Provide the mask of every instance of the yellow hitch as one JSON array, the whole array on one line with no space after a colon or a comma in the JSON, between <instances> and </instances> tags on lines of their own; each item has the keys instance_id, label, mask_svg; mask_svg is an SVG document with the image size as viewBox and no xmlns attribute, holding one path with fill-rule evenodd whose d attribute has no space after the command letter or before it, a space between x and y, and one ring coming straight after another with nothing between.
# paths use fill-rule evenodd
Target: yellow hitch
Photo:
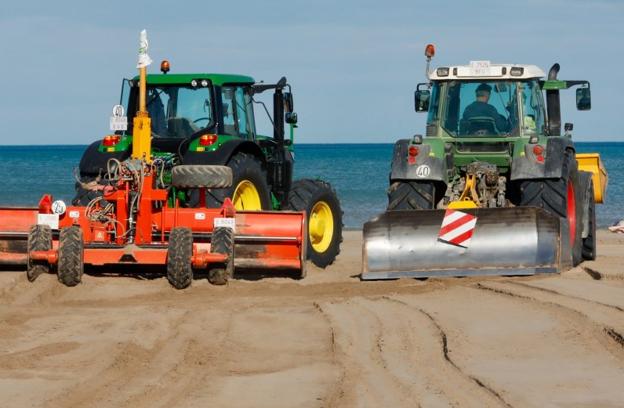
<instances>
[{"instance_id":1,"label":"yellow hitch","mask_svg":"<svg viewBox=\"0 0 624 408\"><path fill-rule=\"evenodd\" d=\"M476 179L476 175L472 174L466 174L466 184L463 192L459 199L460 200L453 201L449 203L448 208L457 209L461 209L478 208L480 203L476 187L477 182Z\"/></svg>"}]
</instances>

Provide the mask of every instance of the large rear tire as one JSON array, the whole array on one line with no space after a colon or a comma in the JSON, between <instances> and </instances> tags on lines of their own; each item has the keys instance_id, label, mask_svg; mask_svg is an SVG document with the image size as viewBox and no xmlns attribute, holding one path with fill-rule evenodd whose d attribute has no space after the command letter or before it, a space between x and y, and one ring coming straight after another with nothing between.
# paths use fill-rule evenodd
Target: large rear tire
<instances>
[{"instance_id":1,"label":"large rear tire","mask_svg":"<svg viewBox=\"0 0 624 408\"><path fill-rule=\"evenodd\" d=\"M295 211L305 211L307 215L308 235L307 257L317 266L323 268L333 263L340 251L340 245L342 241L342 212L337 195L329 183L319 180L304 179L294 181L288 196L288 208Z\"/></svg>"},{"instance_id":2,"label":"large rear tire","mask_svg":"<svg viewBox=\"0 0 624 408\"><path fill-rule=\"evenodd\" d=\"M79 165L79 171L80 179L82 183L78 182L74 185L76 194L72 202L76 206L85 206L94 199L102 196L102 191L94 191L84 187L83 184L93 181L102 176L107 172L107 165L110 159L115 159L122 162L130 156L130 149L118 152L100 152L101 140L97 140L88 146L81 158Z\"/></svg>"},{"instance_id":3,"label":"large rear tire","mask_svg":"<svg viewBox=\"0 0 624 408\"><path fill-rule=\"evenodd\" d=\"M81 174L80 177L80 181L75 182L75 195L72 200L72 204L76 206L86 206L93 200L99 198L103 196L102 190L94 190L88 188L89 184L95 182L98 178L98 176Z\"/></svg>"},{"instance_id":4,"label":"large rear tire","mask_svg":"<svg viewBox=\"0 0 624 408\"><path fill-rule=\"evenodd\" d=\"M586 237L582 239L582 256L584 260L595 260L597 255L596 248L596 225L595 202L593 184L590 179L587 189L586 195L588 202L588 207L586 224L588 228L588 232Z\"/></svg>"},{"instance_id":5,"label":"large rear tire","mask_svg":"<svg viewBox=\"0 0 624 408\"><path fill-rule=\"evenodd\" d=\"M229 279L233 277L234 267L234 232L231 228L223 227L218 227L213 230L211 241L211 253L227 254L229 258L226 264L213 267L210 267L208 278L209 282L215 285L225 285Z\"/></svg>"},{"instance_id":6,"label":"large rear tire","mask_svg":"<svg viewBox=\"0 0 624 408\"><path fill-rule=\"evenodd\" d=\"M81 281L84 269L84 246L82 230L76 226L71 226L61 230L59 237L58 262L57 269L57 276L59 281L65 285L71 287L78 285Z\"/></svg>"},{"instance_id":7,"label":"large rear tire","mask_svg":"<svg viewBox=\"0 0 624 408\"><path fill-rule=\"evenodd\" d=\"M388 203L387 210L420 210L433 209L435 206L435 188L434 184L430 182L408 181L395 181L390 186L388 190Z\"/></svg>"},{"instance_id":8,"label":"large rear tire","mask_svg":"<svg viewBox=\"0 0 624 408\"><path fill-rule=\"evenodd\" d=\"M232 182L229 188L212 189L207 192L206 202L208 208L216 208L222 205L226 197L231 198L235 208L240 211L245 210L255 211L272 209L272 204L269 186L268 186L266 170L264 169L260 160L251 154L239 152L230 158L227 165L232 171ZM194 190L191 194L190 205L195 208L198 204L198 192Z\"/></svg>"},{"instance_id":9,"label":"large rear tire","mask_svg":"<svg viewBox=\"0 0 624 408\"><path fill-rule=\"evenodd\" d=\"M34 282L41 274L50 272L50 265L46 262L36 261L31 259L30 256L31 251L47 251L52 249L52 236L50 227L47 225L35 225L31 227L28 237L27 246L28 255L26 276L30 282Z\"/></svg>"},{"instance_id":10,"label":"large rear tire","mask_svg":"<svg viewBox=\"0 0 624 408\"><path fill-rule=\"evenodd\" d=\"M526 180L521 183L520 190L521 195L520 206L532 206L541 208L567 222L569 226L569 239L573 264L576 267L582 260L582 247L583 203L581 186L579 182L578 164L574 156L574 151L566 150L563 162L562 177L557 179Z\"/></svg>"},{"instance_id":11,"label":"large rear tire","mask_svg":"<svg viewBox=\"0 0 624 408\"><path fill-rule=\"evenodd\" d=\"M193 244L192 232L190 228L184 227L177 227L172 229L169 238L169 246L167 256L167 279L174 288L179 289L184 289L191 285L193 278L192 260Z\"/></svg>"}]
</instances>

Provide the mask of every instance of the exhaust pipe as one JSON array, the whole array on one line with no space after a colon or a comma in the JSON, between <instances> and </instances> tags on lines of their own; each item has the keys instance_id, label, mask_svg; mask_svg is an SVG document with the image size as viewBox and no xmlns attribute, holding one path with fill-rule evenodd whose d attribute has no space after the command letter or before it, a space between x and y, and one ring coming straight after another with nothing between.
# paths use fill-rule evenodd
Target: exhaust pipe
<instances>
[{"instance_id":1,"label":"exhaust pipe","mask_svg":"<svg viewBox=\"0 0 624 408\"><path fill-rule=\"evenodd\" d=\"M559 90L547 90L546 93L547 108L548 114L548 124L549 134L553 136L559 136L561 133L561 121L560 98ZM556 62L550 69L548 75L548 80L556 80L561 66Z\"/></svg>"}]
</instances>

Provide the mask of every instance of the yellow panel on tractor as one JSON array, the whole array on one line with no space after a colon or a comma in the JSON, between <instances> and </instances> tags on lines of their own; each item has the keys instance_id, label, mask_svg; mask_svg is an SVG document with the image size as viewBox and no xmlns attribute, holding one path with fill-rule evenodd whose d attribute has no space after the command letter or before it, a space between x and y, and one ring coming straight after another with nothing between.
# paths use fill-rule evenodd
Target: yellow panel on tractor
<instances>
[{"instance_id":1,"label":"yellow panel on tractor","mask_svg":"<svg viewBox=\"0 0 624 408\"><path fill-rule=\"evenodd\" d=\"M603 203L605 198L605 194L608 181L608 175L598 153L581 153L576 155L579 170L582 171L591 172L594 189L595 201L597 203Z\"/></svg>"}]
</instances>

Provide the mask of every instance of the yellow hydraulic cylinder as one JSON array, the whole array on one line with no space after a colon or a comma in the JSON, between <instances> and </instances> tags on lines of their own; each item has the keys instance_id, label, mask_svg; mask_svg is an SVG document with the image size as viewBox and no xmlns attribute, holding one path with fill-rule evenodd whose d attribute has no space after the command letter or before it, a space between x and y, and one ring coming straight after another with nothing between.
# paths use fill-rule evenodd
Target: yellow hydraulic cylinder
<instances>
[{"instance_id":1,"label":"yellow hydraulic cylinder","mask_svg":"<svg viewBox=\"0 0 624 408\"><path fill-rule=\"evenodd\" d=\"M147 164L151 163L151 120L146 108L146 67L140 67L140 76L139 89L140 93L139 98L139 110L136 114L133 121L133 141L132 158L145 161Z\"/></svg>"}]
</instances>

